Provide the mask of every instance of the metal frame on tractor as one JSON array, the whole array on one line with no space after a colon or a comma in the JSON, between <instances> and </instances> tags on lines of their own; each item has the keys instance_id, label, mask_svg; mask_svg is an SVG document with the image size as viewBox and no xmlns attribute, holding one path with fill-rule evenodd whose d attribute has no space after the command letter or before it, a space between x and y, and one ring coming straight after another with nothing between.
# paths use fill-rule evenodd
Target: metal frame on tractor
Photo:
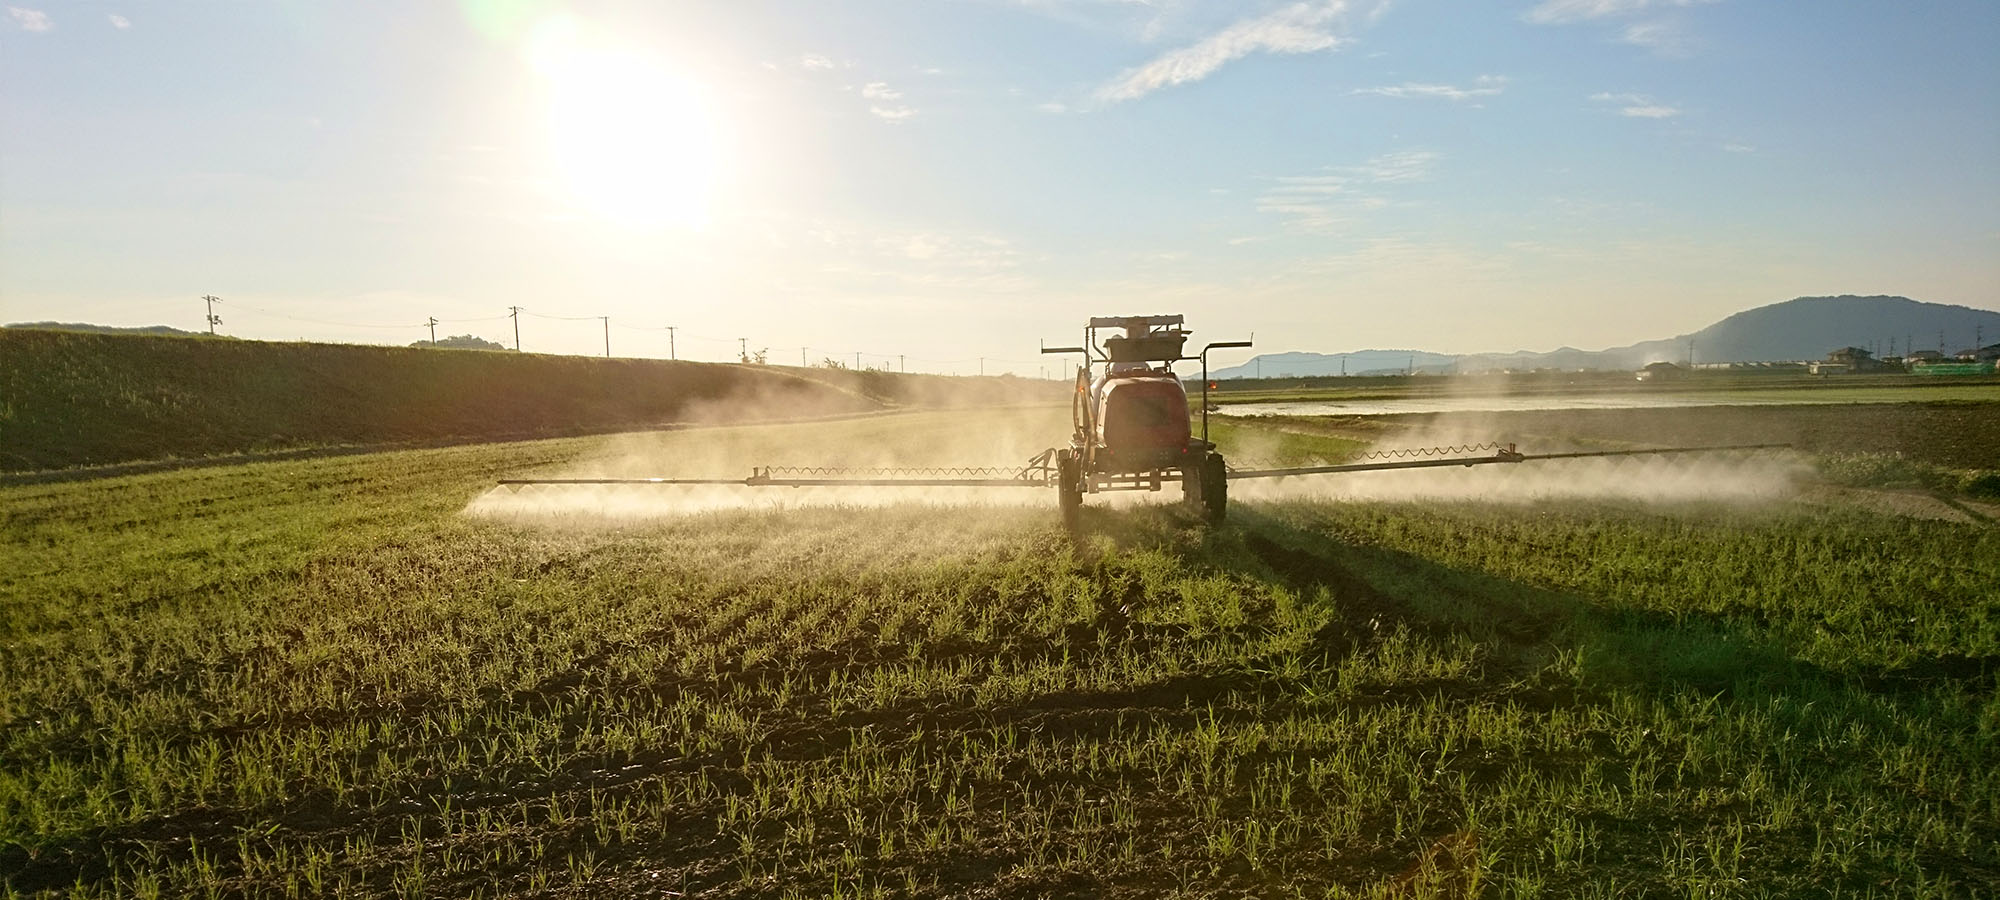
<instances>
[{"instance_id":1,"label":"metal frame on tractor","mask_svg":"<svg viewBox=\"0 0 2000 900\"><path fill-rule=\"evenodd\" d=\"M1183 355L1187 335L1182 314L1090 318L1085 325L1081 347L1042 347L1043 354L1080 354L1085 358L1079 367L1072 402L1073 431L1069 447L1056 450L1054 479L1059 492L1059 504L1066 520L1075 520L1085 495L1115 491L1160 491L1170 479L1179 481L1186 501L1204 510L1210 521L1222 521L1227 503L1227 465L1208 433L1209 391L1207 356L1212 349L1250 347L1251 341L1210 342L1195 356ZM1135 468L1113 462L1098 435L1099 399L1094 394L1093 367L1103 366L1106 398L1115 377L1164 377L1181 384L1171 366L1181 361L1199 361L1202 366L1202 408L1200 437L1190 437L1177 458L1165 463ZM1099 329L1118 329L1124 333L1099 341ZM1123 372L1114 371L1120 365L1144 367Z\"/></svg>"}]
</instances>

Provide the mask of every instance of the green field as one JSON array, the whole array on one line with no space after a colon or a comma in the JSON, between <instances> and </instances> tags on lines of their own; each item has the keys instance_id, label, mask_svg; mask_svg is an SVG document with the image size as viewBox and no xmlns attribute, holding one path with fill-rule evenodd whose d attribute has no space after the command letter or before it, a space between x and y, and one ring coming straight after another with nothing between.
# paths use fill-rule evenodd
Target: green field
<instances>
[{"instance_id":1,"label":"green field","mask_svg":"<svg viewBox=\"0 0 2000 900\"><path fill-rule=\"evenodd\" d=\"M591 515L588 501L495 517L464 514L496 479L530 473L720 471L831 456L1013 463L1019 446L1060 437L1061 410L992 437L976 413L440 448L0 488L0 873L9 895L101 897L260 896L984 896L1978 897L2000 894L2000 530L1978 504L1955 516L1904 516L1802 484L1783 498L1239 501L1222 528L1165 504L1091 505L1075 533L1061 529L1052 494L981 506L840 506L794 494L788 508L677 513L671 491L620 516ZM1360 439L1232 422L1225 438L1292 459L1346 451Z\"/></svg>"}]
</instances>

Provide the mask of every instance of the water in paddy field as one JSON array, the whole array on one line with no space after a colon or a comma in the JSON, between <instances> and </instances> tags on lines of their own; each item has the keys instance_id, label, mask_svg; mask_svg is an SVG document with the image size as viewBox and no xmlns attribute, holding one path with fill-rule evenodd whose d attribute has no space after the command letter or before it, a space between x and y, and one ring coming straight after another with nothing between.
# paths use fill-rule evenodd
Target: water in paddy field
<instances>
[{"instance_id":1,"label":"water in paddy field","mask_svg":"<svg viewBox=\"0 0 2000 900\"><path fill-rule=\"evenodd\" d=\"M1644 394L1455 396L1382 399L1282 401L1230 404L1223 407L1223 414L1234 416L1343 416L1421 413L1510 412L1609 409L1651 409L1719 406L1755 406L1852 403L1856 399L1837 395L1817 396L1805 391L1784 396L1744 395L1719 392L1706 394Z\"/></svg>"}]
</instances>

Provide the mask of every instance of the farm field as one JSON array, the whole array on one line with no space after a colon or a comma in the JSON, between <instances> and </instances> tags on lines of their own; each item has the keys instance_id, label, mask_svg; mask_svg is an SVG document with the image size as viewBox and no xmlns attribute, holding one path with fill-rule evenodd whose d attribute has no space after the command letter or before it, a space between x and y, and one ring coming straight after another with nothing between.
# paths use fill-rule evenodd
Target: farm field
<instances>
[{"instance_id":1,"label":"farm field","mask_svg":"<svg viewBox=\"0 0 2000 900\"><path fill-rule=\"evenodd\" d=\"M530 474L746 474L750 464L1015 463L1063 434L1063 409L1010 411L996 435L980 411L464 446L0 488L0 875L9 896L985 896L1979 897L2000 893L2000 534L1989 504L1953 496L1954 516L1891 515L1844 487L1816 444L1806 458L1488 467L1335 500L1278 487L1242 491L1219 529L1165 502L1088 504L1079 530L1062 529L1051 492L1024 490L981 505L787 492L775 501L712 492L697 502L491 492L495 479ZM1406 435L1661 443L1680 426L1627 413L1567 425L1524 413L1518 420L1217 420L1222 441L1273 462L1326 458ZM1909 444L1954 448L1920 462L1979 472L1988 409L1888 405L1927 424ZM1544 494L1470 489L1523 476L1569 488Z\"/></svg>"},{"instance_id":2,"label":"farm field","mask_svg":"<svg viewBox=\"0 0 2000 900\"><path fill-rule=\"evenodd\" d=\"M1993 402L2000 397L2000 376L1937 377L1886 375L1839 377L1701 374L1666 382L1638 382L1625 373L1549 373L1511 376L1380 376L1306 379L1291 383L1277 379L1218 382L1212 400L1225 406L1273 406L1283 414L1379 414L1508 408L1559 409L1617 405L1628 406L1767 405L1968 401Z\"/></svg>"}]
</instances>

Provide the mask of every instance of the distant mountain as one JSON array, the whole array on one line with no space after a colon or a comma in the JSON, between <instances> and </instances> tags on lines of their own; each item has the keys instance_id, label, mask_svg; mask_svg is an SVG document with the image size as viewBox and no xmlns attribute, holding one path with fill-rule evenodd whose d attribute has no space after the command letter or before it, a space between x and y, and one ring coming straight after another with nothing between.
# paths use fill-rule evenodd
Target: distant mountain
<instances>
[{"instance_id":1,"label":"distant mountain","mask_svg":"<svg viewBox=\"0 0 2000 900\"><path fill-rule=\"evenodd\" d=\"M116 327L82 323L34 322L30 323L11 323L0 327L97 333L200 336L209 336L204 333L188 331L162 325L138 327Z\"/></svg>"},{"instance_id":2,"label":"distant mountain","mask_svg":"<svg viewBox=\"0 0 2000 900\"><path fill-rule=\"evenodd\" d=\"M1479 371L1502 369L1635 369L1655 361L1688 362L1704 363L1781 361L1823 359L1829 351L1850 345L1868 348L1888 356L1892 339L1896 356L1906 352L1910 343L1920 350L1939 350L1951 355L1975 346L1975 340L1990 344L2000 340L2000 312L1916 301L1904 297L1843 295L1834 297L1804 297L1739 312L1694 333L1597 351L1565 347L1546 352L1483 353L1454 356L1416 351L1371 350L1329 354L1294 352L1263 355L1246 364L1210 373L1215 378L1257 377L1261 358L1263 377L1339 375L1344 358L1348 374L1402 373L1413 358L1418 372Z\"/></svg>"},{"instance_id":3,"label":"distant mountain","mask_svg":"<svg viewBox=\"0 0 2000 900\"><path fill-rule=\"evenodd\" d=\"M1336 354L1293 352L1260 355L1244 365L1212 372L1211 377L1229 378L1246 377L1299 377L1321 375L1371 375L1448 370L1456 357L1426 351L1369 349Z\"/></svg>"}]
</instances>

